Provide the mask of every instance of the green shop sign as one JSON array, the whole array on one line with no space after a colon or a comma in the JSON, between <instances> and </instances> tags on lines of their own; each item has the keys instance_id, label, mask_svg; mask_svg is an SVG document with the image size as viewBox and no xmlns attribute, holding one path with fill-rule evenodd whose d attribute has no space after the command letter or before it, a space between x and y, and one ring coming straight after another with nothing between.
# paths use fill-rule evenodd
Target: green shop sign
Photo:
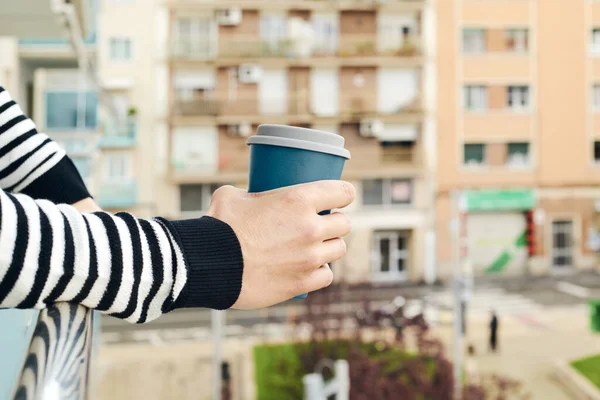
<instances>
[{"instance_id":1,"label":"green shop sign","mask_svg":"<svg viewBox=\"0 0 600 400\"><path fill-rule=\"evenodd\" d=\"M481 191L468 191L464 192L463 204L466 206L466 211L497 211L520 210L532 210L535 206L535 196L533 191L529 190L483 190Z\"/></svg>"}]
</instances>

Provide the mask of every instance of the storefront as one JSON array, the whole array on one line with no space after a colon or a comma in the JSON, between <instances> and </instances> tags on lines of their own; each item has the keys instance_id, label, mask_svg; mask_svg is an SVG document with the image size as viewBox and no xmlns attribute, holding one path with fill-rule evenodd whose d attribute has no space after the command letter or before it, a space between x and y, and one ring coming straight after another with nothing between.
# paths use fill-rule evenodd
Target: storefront
<instances>
[{"instance_id":1,"label":"storefront","mask_svg":"<svg viewBox=\"0 0 600 400\"><path fill-rule=\"evenodd\" d=\"M532 190L483 190L481 191L468 191L464 193L464 201L466 212L464 219L466 219L467 256L476 275L491 274L522 274L526 272L528 261L527 235L528 223L528 217L535 206L535 197Z\"/></svg>"}]
</instances>

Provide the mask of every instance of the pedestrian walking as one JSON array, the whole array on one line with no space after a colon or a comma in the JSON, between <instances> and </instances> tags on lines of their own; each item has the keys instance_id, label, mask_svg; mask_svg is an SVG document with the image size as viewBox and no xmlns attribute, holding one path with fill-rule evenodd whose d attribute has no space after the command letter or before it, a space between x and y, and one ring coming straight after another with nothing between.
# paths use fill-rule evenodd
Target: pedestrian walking
<instances>
[{"instance_id":1,"label":"pedestrian walking","mask_svg":"<svg viewBox=\"0 0 600 400\"><path fill-rule=\"evenodd\" d=\"M496 352L497 351L498 343L498 336L499 322L498 317L495 311L492 311L491 314L490 326L490 330L489 347L492 352Z\"/></svg>"}]
</instances>

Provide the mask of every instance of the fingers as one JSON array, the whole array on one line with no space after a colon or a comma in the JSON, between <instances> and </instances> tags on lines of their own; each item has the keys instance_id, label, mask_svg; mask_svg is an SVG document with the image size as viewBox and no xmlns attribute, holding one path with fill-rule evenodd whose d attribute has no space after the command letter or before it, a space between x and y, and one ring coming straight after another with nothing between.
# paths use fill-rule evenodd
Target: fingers
<instances>
[{"instance_id":1,"label":"fingers","mask_svg":"<svg viewBox=\"0 0 600 400\"><path fill-rule=\"evenodd\" d=\"M284 200L297 206L309 207L313 209L317 212L339 208L344 208L353 202L355 197L355 191L354 186L347 182L341 181L318 181L309 183L288 187L265 193L266 194L280 194L284 196Z\"/></svg>"},{"instance_id":2,"label":"fingers","mask_svg":"<svg viewBox=\"0 0 600 400\"><path fill-rule=\"evenodd\" d=\"M327 287L333 282L333 274L328 264L326 264L312 272L306 280L305 282L304 289L295 294L296 296L304 293L311 292Z\"/></svg>"},{"instance_id":3,"label":"fingers","mask_svg":"<svg viewBox=\"0 0 600 400\"><path fill-rule=\"evenodd\" d=\"M350 218L342 213L333 213L333 214L322 216L317 216L318 224L320 227L320 241L343 237L349 234L352 228Z\"/></svg>"},{"instance_id":4,"label":"fingers","mask_svg":"<svg viewBox=\"0 0 600 400\"><path fill-rule=\"evenodd\" d=\"M304 262L305 269L309 272L317 269L321 266L327 263L336 261L342 258L345 254L347 249L344 240L340 238L336 238L321 243L315 246L313 250L306 252Z\"/></svg>"}]
</instances>

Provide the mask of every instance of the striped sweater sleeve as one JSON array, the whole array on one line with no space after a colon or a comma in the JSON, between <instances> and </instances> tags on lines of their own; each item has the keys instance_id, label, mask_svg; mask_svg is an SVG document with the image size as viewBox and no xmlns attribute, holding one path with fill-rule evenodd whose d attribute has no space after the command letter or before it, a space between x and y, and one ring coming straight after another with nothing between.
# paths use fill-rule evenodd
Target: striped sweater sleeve
<instances>
[{"instance_id":1,"label":"striped sweater sleeve","mask_svg":"<svg viewBox=\"0 0 600 400\"><path fill-rule=\"evenodd\" d=\"M90 196L80 175L72 162L61 148L45 134L38 132L33 121L25 116L18 104L13 101L8 92L0 86L0 188L13 193L23 193L38 199L46 199L56 203L66 203L71 204Z\"/></svg>"},{"instance_id":2,"label":"striped sweater sleeve","mask_svg":"<svg viewBox=\"0 0 600 400\"><path fill-rule=\"evenodd\" d=\"M82 214L69 205L57 205L45 200L35 200L23 194L14 195L0 190L0 308L42 308L55 302L74 302L130 322L141 323L157 318L162 314L178 308L195 307L225 309L234 305L241 289L243 262L239 241L230 226L211 217L181 221L169 221L159 218L148 220L137 219L128 213L111 214L105 213Z\"/></svg>"}]
</instances>

